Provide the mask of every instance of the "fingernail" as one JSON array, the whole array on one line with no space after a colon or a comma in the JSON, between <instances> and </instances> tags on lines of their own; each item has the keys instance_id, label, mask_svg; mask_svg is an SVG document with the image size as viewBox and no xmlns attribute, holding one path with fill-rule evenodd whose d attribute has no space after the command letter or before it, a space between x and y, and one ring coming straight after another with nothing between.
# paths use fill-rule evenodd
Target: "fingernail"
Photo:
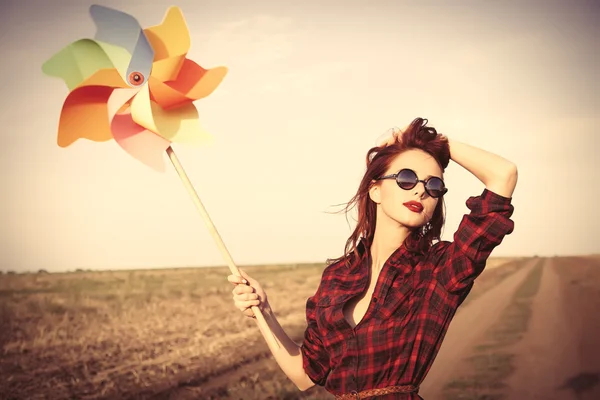
<instances>
[{"instance_id":1,"label":"fingernail","mask_svg":"<svg viewBox=\"0 0 600 400\"><path fill-rule=\"evenodd\" d=\"M242 283L247 284L248 283L246 279L242 279Z\"/></svg>"}]
</instances>

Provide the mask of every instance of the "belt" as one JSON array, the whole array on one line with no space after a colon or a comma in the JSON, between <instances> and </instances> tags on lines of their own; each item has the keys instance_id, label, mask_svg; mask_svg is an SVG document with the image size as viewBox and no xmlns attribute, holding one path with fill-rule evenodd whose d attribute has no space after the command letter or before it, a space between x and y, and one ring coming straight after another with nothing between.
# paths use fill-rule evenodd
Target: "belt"
<instances>
[{"instance_id":1,"label":"belt","mask_svg":"<svg viewBox=\"0 0 600 400\"><path fill-rule=\"evenodd\" d=\"M388 394L395 393L409 393L418 392L419 387L411 385L405 385L403 386L389 386L384 388L376 389L370 389L359 392L353 390L351 393L340 395L336 395L335 398L337 400L356 400L365 399L370 397Z\"/></svg>"}]
</instances>

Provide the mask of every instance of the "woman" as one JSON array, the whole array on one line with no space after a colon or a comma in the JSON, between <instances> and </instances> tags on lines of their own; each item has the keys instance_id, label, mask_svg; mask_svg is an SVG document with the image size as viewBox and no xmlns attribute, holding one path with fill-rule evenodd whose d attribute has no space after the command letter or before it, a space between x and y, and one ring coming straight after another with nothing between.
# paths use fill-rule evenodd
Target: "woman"
<instances>
[{"instance_id":1,"label":"woman","mask_svg":"<svg viewBox=\"0 0 600 400\"><path fill-rule=\"evenodd\" d=\"M427 121L417 117L404 131L396 133L384 144L370 149L367 155L367 170L351 203L358 206L357 227L346 243L345 254L325 267L318 290L306 303L307 328L302 346L295 344L282 329L269 305L266 294L258 282L241 270L242 277L231 275L227 279L236 286L233 291L234 304L247 316L253 317L251 306L259 306L281 348L271 350L282 370L301 391L321 384L338 399L421 399L417 390L431 366L455 312L470 291L475 279L483 270L490 253L513 229L511 198L517 181L517 169L514 164L492 153L448 139L426 125ZM442 175L451 159L468 170L485 185L483 193L466 201L470 214L464 216L451 242L439 240L444 221L443 196L447 192Z\"/></svg>"}]
</instances>

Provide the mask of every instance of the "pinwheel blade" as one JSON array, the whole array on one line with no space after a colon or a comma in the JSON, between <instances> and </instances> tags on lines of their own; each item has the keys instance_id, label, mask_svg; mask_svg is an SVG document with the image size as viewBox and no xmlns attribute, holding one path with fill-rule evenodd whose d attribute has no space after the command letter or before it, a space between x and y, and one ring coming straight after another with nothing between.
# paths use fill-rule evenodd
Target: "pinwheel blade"
<instances>
[{"instance_id":1,"label":"pinwheel blade","mask_svg":"<svg viewBox=\"0 0 600 400\"><path fill-rule=\"evenodd\" d=\"M155 170L162 172L165 170L163 158L166 150L170 145L169 141L150 131L133 120L131 113L131 108L126 105L129 103L133 103L137 97L144 89L129 89L115 90L108 100L108 118L110 121L110 127L112 135L119 146L130 155L139 161Z\"/></svg>"},{"instance_id":2,"label":"pinwheel blade","mask_svg":"<svg viewBox=\"0 0 600 400\"><path fill-rule=\"evenodd\" d=\"M131 100L131 112L133 120L138 124L148 130L157 133L162 137L172 142L201 145L212 143L212 136L202 129L199 122L199 116L196 107L190 102L173 109L165 110L150 98L150 94L147 86L140 90L136 96Z\"/></svg>"},{"instance_id":3,"label":"pinwheel blade","mask_svg":"<svg viewBox=\"0 0 600 400\"><path fill-rule=\"evenodd\" d=\"M137 20L132 16L123 12L99 5L92 5L90 8L90 13L97 27L97 31L95 37L96 40L120 47L124 49L129 53L131 58L128 63L127 68L124 72L126 81L130 84L129 77L134 73L140 73L144 80L136 82L135 85L140 85L146 82L150 74L154 57L154 51L150 45L143 30ZM120 64L119 67L124 68Z\"/></svg>"},{"instance_id":4,"label":"pinwheel blade","mask_svg":"<svg viewBox=\"0 0 600 400\"><path fill-rule=\"evenodd\" d=\"M74 90L70 93L65 102L60 116L57 142L60 147L67 147L79 139L83 138L98 142L103 142L112 139L111 131L107 117L108 113L107 102L113 91L111 87L93 86L85 86Z\"/></svg>"},{"instance_id":5,"label":"pinwheel blade","mask_svg":"<svg viewBox=\"0 0 600 400\"><path fill-rule=\"evenodd\" d=\"M42 65L42 71L49 76L61 78L66 84L70 91L82 86L100 85L111 87L124 87L125 83L115 68L115 64L106 51L106 47L110 50L110 46L105 47L90 39L83 39L72 43L64 48L53 56ZM113 58L119 59L119 52L114 52Z\"/></svg>"}]
</instances>

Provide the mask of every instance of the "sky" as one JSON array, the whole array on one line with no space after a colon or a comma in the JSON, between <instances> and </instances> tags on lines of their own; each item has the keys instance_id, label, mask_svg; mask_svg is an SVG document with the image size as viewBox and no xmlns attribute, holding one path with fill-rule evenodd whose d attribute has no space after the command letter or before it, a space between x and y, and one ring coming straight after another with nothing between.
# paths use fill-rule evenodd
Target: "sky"
<instances>
[{"instance_id":1,"label":"sky","mask_svg":"<svg viewBox=\"0 0 600 400\"><path fill-rule=\"evenodd\" d=\"M60 272L79 268L96 270L226 265L220 251L171 164L163 174L152 170L128 155L113 141L102 143L80 140L65 149L56 144L59 114L68 91L63 81L43 75L40 65L66 45L96 32L88 11L91 4L108 6L136 16L142 27L158 25L171 4L181 7L192 37L188 58L207 68L226 65L229 74L213 94L196 102L203 127L215 138L213 145L200 148L172 145L231 255L237 265L316 262L340 256L354 225L353 215L333 214L354 195L365 168L365 153L388 128L405 126L416 117L427 118L432 126L449 137L501 155L518 165L519 180L513 196L515 230L492 252L492 256L545 256L599 253L598 158L600 115L600 23L600 2L591 0L555 1L284 1L149 1L5 0L0 4L0 35L2 87L0 169L1 270ZM447 214L442 240L450 240L467 210L466 199L481 194L484 185L453 161L443 175L449 189L445 199Z\"/></svg>"}]
</instances>

